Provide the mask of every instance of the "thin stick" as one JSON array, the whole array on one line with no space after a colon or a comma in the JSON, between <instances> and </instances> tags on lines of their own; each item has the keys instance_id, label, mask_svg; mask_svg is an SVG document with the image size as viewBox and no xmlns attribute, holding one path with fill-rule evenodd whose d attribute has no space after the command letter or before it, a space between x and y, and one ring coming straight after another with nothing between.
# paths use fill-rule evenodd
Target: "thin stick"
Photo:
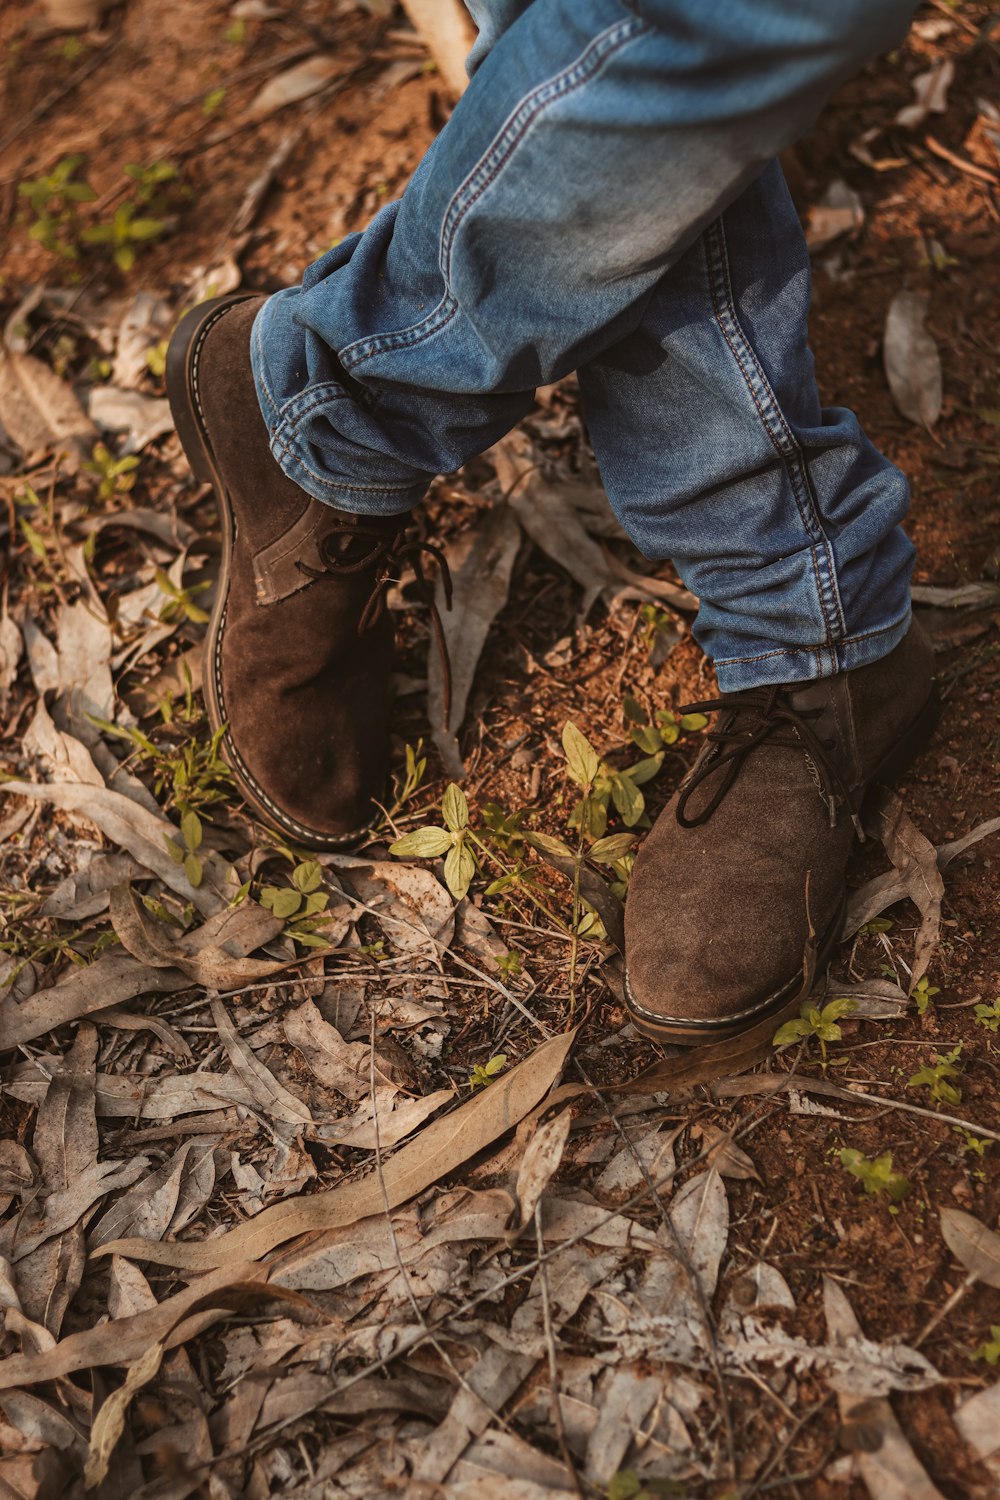
<instances>
[{"instance_id":1,"label":"thin stick","mask_svg":"<svg viewBox=\"0 0 1000 1500\"><path fill-rule=\"evenodd\" d=\"M555 1340L552 1317L541 1215L541 1201L534 1211L536 1246L539 1258L538 1278L540 1287L544 1330L547 1347L553 1422L565 1465L572 1480L573 1486L580 1500L585 1500L585 1494L568 1443L562 1411Z\"/></svg>"}]
</instances>

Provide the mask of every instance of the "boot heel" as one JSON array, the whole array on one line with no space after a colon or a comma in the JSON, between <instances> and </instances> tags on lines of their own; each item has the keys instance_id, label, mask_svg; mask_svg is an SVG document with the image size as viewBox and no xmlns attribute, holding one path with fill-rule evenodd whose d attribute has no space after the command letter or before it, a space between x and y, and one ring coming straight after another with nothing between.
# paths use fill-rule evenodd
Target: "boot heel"
<instances>
[{"instance_id":1,"label":"boot heel","mask_svg":"<svg viewBox=\"0 0 1000 1500\"><path fill-rule=\"evenodd\" d=\"M942 707L937 687L933 686L929 697L917 718L876 769L869 785L873 790L877 785L892 786L902 777L929 742L940 719Z\"/></svg>"},{"instance_id":2,"label":"boot heel","mask_svg":"<svg viewBox=\"0 0 1000 1500\"><path fill-rule=\"evenodd\" d=\"M171 336L166 357L165 380L168 398L176 429L190 467L196 478L203 483L214 483L214 469L202 418L198 387L198 359L203 341L212 325L234 304L247 299L249 293L234 293L208 300L196 306L181 319Z\"/></svg>"}]
</instances>

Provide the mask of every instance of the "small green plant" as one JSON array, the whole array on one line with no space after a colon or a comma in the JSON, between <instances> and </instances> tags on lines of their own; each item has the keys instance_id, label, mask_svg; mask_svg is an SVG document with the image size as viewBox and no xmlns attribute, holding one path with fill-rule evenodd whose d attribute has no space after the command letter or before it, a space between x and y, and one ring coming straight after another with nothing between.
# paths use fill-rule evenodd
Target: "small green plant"
<instances>
[{"instance_id":1,"label":"small green plant","mask_svg":"<svg viewBox=\"0 0 1000 1500\"><path fill-rule=\"evenodd\" d=\"M238 18L229 25L223 34L226 42L235 45L242 45L246 39L246 21L242 18Z\"/></svg>"},{"instance_id":2,"label":"small green plant","mask_svg":"<svg viewBox=\"0 0 1000 1500\"><path fill-rule=\"evenodd\" d=\"M456 900L464 898L478 869L478 862L469 841L469 808L464 792L453 782L446 790L441 805L444 826L429 825L405 835L390 846L390 854L396 857L435 858L445 856L444 877L449 890Z\"/></svg>"},{"instance_id":3,"label":"small green plant","mask_svg":"<svg viewBox=\"0 0 1000 1500\"><path fill-rule=\"evenodd\" d=\"M165 375L166 365L166 358L169 341L168 339L162 339L148 349L145 358L146 364L151 374L157 378L161 378Z\"/></svg>"},{"instance_id":4,"label":"small green plant","mask_svg":"<svg viewBox=\"0 0 1000 1500\"><path fill-rule=\"evenodd\" d=\"M980 1138L961 1125L954 1125L954 1129L962 1138L962 1152L979 1157L984 1157L987 1151L993 1143L991 1138Z\"/></svg>"},{"instance_id":5,"label":"small green plant","mask_svg":"<svg viewBox=\"0 0 1000 1500\"><path fill-rule=\"evenodd\" d=\"M137 455L127 455L117 459L103 442L97 442L93 448L91 459L86 461L83 466L86 471L99 476L98 495L100 500L107 501L130 492L134 486L140 461Z\"/></svg>"},{"instance_id":6,"label":"small green plant","mask_svg":"<svg viewBox=\"0 0 1000 1500\"><path fill-rule=\"evenodd\" d=\"M518 977L522 972L521 954L516 950L510 950L496 959L497 971L505 981Z\"/></svg>"},{"instance_id":7,"label":"small green plant","mask_svg":"<svg viewBox=\"0 0 1000 1500\"><path fill-rule=\"evenodd\" d=\"M205 581L185 588L175 585L164 569L157 567L155 571L155 579L162 592L167 595L167 601L161 609L158 617L161 622L174 624L184 620L195 623L207 623L209 616L207 612L193 602L195 594L205 591L211 586Z\"/></svg>"},{"instance_id":8,"label":"small green plant","mask_svg":"<svg viewBox=\"0 0 1000 1500\"><path fill-rule=\"evenodd\" d=\"M570 815L569 824L588 840L600 841L606 833L610 809L612 804L626 828L648 827L643 793L639 789L658 773L663 763L663 752L659 751L620 771L600 758L585 736L570 720L563 727L562 741L569 777L580 787L583 794Z\"/></svg>"},{"instance_id":9,"label":"small green plant","mask_svg":"<svg viewBox=\"0 0 1000 1500\"><path fill-rule=\"evenodd\" d=\"M860 927L857 935L878 936L889 932L894 926L893 920L885 918L874 918Z\"/></svg>"},{"instance_id":10,"label":"small green plant","mask_svg":"<svg viewBox=\"0 0 1000 1500\"><path fill-rule=\"evenodd\" d=\"M131 195L134 205L149 208L152 213L161 213L166 205L164 190L167 184L176 182L179 174L177 166L165 160L158 160L146 166L135 164L129 164L124 167L124 174L136 185Z\"/></svg>"},{"instance_id":11,"label":"small green plant","mask_svg":"<svg viewBox=\"0 0 1000 1500\"><path fill-rule=\"evenodd\" d=\"M226 87L220 86L208 91L202 101L202 114L209 118L220 110L226 98Z\"/></svg>"},{"instance_id":12,"label":"small green plant","mask_svg":"<svg viewBox=\"0 0 1000 1500\"><path fill-rule=\"evenodd\" d=\"M869 1158L856 1148L844 1148L839 1153L839 1160L846 1170L860 1181L867 1195L886 1195L890 1200L890 1212L898 1212L897 1205L911 1192L911 1185L906 1176L893 1168L893 1152L887 1151L874 1158Z\"/></svg>"},{"instance_id":13,"label":"small green plant","mask_svg":"<svg viewBox=\"0 0 1000 1500\"><path fill-rule=\"evenodd\" d=\"M933 997L941 992L938 987L930 985L926 974L920 980L912 992L912 997L919 1015L924 1016L931 1007Z\"/></svg>"},{"instance_id":14,"label":"small green plant","mask_svg":"<svg viewBox=\"0 0 1000 1500\"><path fill-rule=\"evenodd\" d=\"M126 200L119 205L110 221L87 226L81 233L81 240L86 244L108 246L115 265L124 272L130 271L135 265L137 244L159 238L165 231L166 225L161 218L136 216L136 205Z\"/></svg>"},{"instance_id":15,"label":"small green plant","mask_svg":"<svg viewBox=\"0 0 1000 1500\"><path fill-rule=\"evenodd\" d=\"M630 696L625 696L623 709L629 728L630 739L645 755L653 755L675 744L682 733L693 733L702 731L708 723L706 716L698 712L679 715L668 709L656 711L651 722L640 704Z\"/></svg>"},{"instance_id":16,"label":"small green plant","mask_svg":"<svg viewBox=\"0 0 1000 1500\"><path fill-rule=\"evenodd\" d=\"M974 1019L976 1024L995 1034L1000 1030L1000 998L991 1003L979 1003L974 1006Z\"/></svg>"},{"instance_id":17,"label":"small green plant","mask_svg":"<svg viewBox=\"0 0 1000 1500\"><path fill-rule=\"evenodd\" d=\"M152 772L154 795L167 810L202 811L224 800L232 790L231 772L220 753L221 742L226 730L225 724L206 741L197 736L197 720L189 700L187 713L183 715L183 731L186 736L177 746L160 746L135 726L122 726L88 715L92 722L107 736L124 740L132 745L137 762ZM176 713L173 699L169 696L158 705L163 725L170 726L172 735L182 728L181 718Z\"/></svg>"},{"instance_id":18,"label":"small green plant","mask_svg":"<svg viewBox=\"0 0 1000 1500\"><path fill-rule=\"evenodd\" d=\"M415 747L407 743L405 747L405 763L403 777L395 776L395 793L389 816L395 816L414 796L422 784L426 773L427 758L423 751L423 740L419 739Z\"/></svg>"},{"instance_id":19,"label":"small green plant","mask_svg":"<svg viewBox=\"0 0 1000 1500\"><path fill-rule=\"evenodd\" d=\"M641 1477L634 1470L620 1470L610 1480L607 1490L607 1500L660 1500L663 1496L671 1500L682 1500L686 1493L686 1488L681 1482L667 1478Z\"/></svg>"},{"instance_id":20,"label":"small green plant","mask_svg":"<svg viewBox=\"0 0 1000 1500\"><path fill-rule=\"evenodd\" d=\"M801 1008L800 1016L785 1023L775 1032L772 1044L779 1050L800 1041L817 1040L820 1049L821 1065L825 1069L828 1062L826 1044L842 1039L842 1030L838 1021L854 1013L857 1003L847 996L829 1002L821 1008L808 1000L804 1001Z\"/></svg>"},{"instance_id":21,"label":"small green plant","mask_svg":"<svg viewBox=\"0 0 1000 1500\"><path fill-rule=\"evenodd\" d=\"M908 1081L907 1087L926 1087L936 1105L947 1104L954 1107L961 1103L961 1091L950 1080L961 1076L963 1069L959 1060L963 1045L960 1041L948 1054L935 1054L934 1062L923 1067L913 1074Z\"/></svg>"},{"instance_id":22,"label":"small green plant","mask_svg":"<svg viewBox=\"0 0 1000 1500\"><path fill-rule=\"evenodd\" d=\"M25 199L35 217L28 230L29 236L51 253L68 260L77 260L82 233L79 217L79 206L96 198L96 193L86 180L77 180L77 173L84 160L83 155L71 155L62 158L50 172L35 179L22 181L18 187L19 196Z\"/></svg>"},{"instance_id":23,"label":"small green plant","mask_svg":"<svg viewBox=\"0 0 1000 1500\"><path fill-rule=\"evenodd\" d=\"M640 608L638 614L640 637L649 655L650 664L654 667L660 666L680 638L676 619L668 612L651 603L645 603Z\"/></svg>"},{"instance_id":24,"label":"small green plant","mask_svg":"<svg viewBox=\"0 0 1000 1500\"><path fill-rule=\"evenodd\" d=\"M1000 1325L991 1325L990 1332L990 1339L979 1345L971 1357L975 1360L983 1360L992 1367L1000 1363Z\"/></svg>"},{"instance_id":25,"label":"small green plant","mask_svg":"<svg viewBox=\"0 0 1000 1500\"><path fill-rule=\"evenodd\" d=\"M486 1087L501 1073L507 1062L507 1054L501 1053L491 1057L484 1065L477 1064L473 1067L469 1080L470 1086L473 1090L480 1087Z\"/></svg>"},{"instance_id":26,"label":"small green plant","mask_svg":"<svg viewBox=\"0 0 1000 1500\"><path fill-rule=\"evenodd\" d=\"M315 860L306 860L294 865L291 874L291 886L266 885L262 887L259 898L260 904L289 925L286 930L289 935L305 946L326 947L326 940L317 929L317 919L327 909L329 895L321 889L323 876L322 866Z\"/></svg>"},{"instance_id":27,"label":"small green plant","mask_svg":"<svg viewBox=\"0 0 1000 1500\"><path fill-rule=\"evenodd\" d=\"M202 860L198 852L203 842L203 830L201 820L196 812L189 809L182 814L180 827L181 843L169 836L164 836L168 852L175 863L182 866L191 885L195 888L201 887L204 872Z\"/></svg>"}]
</instances>

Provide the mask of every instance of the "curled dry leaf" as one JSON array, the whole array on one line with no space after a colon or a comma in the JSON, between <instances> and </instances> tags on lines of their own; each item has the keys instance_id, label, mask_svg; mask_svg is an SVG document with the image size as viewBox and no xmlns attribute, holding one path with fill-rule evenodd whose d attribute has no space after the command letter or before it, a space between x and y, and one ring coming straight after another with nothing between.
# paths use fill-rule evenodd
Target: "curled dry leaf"
<instances>
[{"instance_id":1,"label":"curled dry leaf","mask_svg":"<svg viewBox=\"0 0 1000 1500\"><path fill-rule=\"evenodd\" d=\"M269 80L252 100L247 112L247 118L251 120L263 118L316 93L327 86L342 69L333 57L317 54L290 67Z\"/></svg>"},{"instance_id":2,"label":"curled dry leaf","mask_svg":"<svg viewBox=\"0 0 1000 1500\"><path fill-rule=\"evenodd\" d=\"M384 1210L386 1199L391 1210L453 1170L517 1124L541 1100L558 1077L576 1034L573 1030L544 1043L524 1061L449 1114L432 1122L384 1165L381 1183L375 1174L356 1182L345 1182L328 1191L269 1207L252 1221L212 1241L199 1244L153 1245L132 1238L102 1247L97 1254L119 1253L195 1270L219 1266L235 1257L260 1257L299 1234L348 1224Z\"/></svg>"},{"instance_id":3,"label":"curled dry leaf","mask_svg":"<svg viewBox=\"0 0 1000 1500\"><path fill-rule=\"evenodd\" d=\"M942 1234L948 1247L956 1257L976 1279L996 1288L1000 1288L1000 1236L972 1215L946 1206L940 1213Z\"/></svg>"},{"instance_id":4,"label":"curled dry leaf","mask_svg":"<svg viewBox=\"0 0 1000 1500\"><path fill-rule=\"evenodd\" d=\"M228 989L270 977L298 961L256 960L237 955L213 939L219 928L219 921L175 937L173 929L142 914L130 886L120 885L111 890L110 913L113 927L122 944L140 963L154 967L176 968L196 983L210 989ZM281 923L251 902L244 902L234 912L218 913L224 928L237 929L242 922L243 930L251 932L254 947L271 940L281 929ZM261 913L259 927L256 921L256 912Z\"/></svg>"},{"instance_id":5,"label":"curled dry leaf","mask_svg":"<svg viewBox=\"0 0 1000 1500\"><path fill-rule=\"evenodd\" d=\"M897 293L889 307L883 339L883 357L886 376L897 409L910 421L931 429L940 415L943 397L943 385L940 355L936 341L924 326L929 300L926 294L903 290Z\"/></svg>"},{"instance_id":6,"label":"curled dry leaf","mask_svg":"<svg viewBox=\"0 0 1000 1500\"><path fill-rule=\"evenodd\" d=\"M691 1126L691 1137L700 1142L701 1147L707 1154L707 1163L722 1176L738 1180L760 1180L759 1174L747 1153L734 1143L731 1132L724 1131L709 1121L700 1121Z\"/></svg>"},{"instance_id":7,"label":"curled dry leaf","mask_svg":"<svg viewBox=\"0 0 1000 1500\"><path fill-rule=\"evenodd\" d=\"M944 883L938 866L937 851L916 827L896 793L885 792L881 797L870 826L880 839L894 867L893 871L877 877L850 896L845 916L843 936L850 936L866 923L897 901L910 898L921 913L921 924L916 937L910 983L910 994L928 968L940 939L941 904L944 892Z\"/></svg>"},{"instance_id":8,"label":"curled dry leaf","mask_svg":"<svg viewBox=\"0 0 1000 1500\"><path fill-rule=\"evenodd\" d=\"M443 667L438 650L432 648L428 664L428 719L447 774L459 780L464 778L464 769L456 737L463 721L476 669L491 625L507 601L513 565L520 545L520 528L506 501L489 509L475 530L461 539L466 552L460 559L451 555L452 605L448 610L440 573L435 581L435 601L441 618L451 671L451 700L447 724L445 718Z\"/></svg>"},{"instance_id":9,"label":"curled dry leaf","mask_svg":"<svg viewBox=\"0 0 1000 1500\"><path fill-rule=\"evenodd\" d=\"M296 1124L311 1123L312 1117L306 1105L285 1089L257 1057L239 1035L220 999L216 997L211 1000L212 1015L220 1037L230 1057L234 1070L257 1101L270 1117Z\"/></svg>"},{"instance_id":10,"label":"curled dry leaf","mask_svg":"<svg viewBox=\"0 0 1000 1500\"><path fill-rule=\"evenodd\" d=\"M164 398L150 397L136 390L125 390L106 385L93 387L88 403L90 417L102 431L128 434L121 452L125 454L139 453L154 440L175 429L168 401Z\"/></svg>"},{"instance_id":11,"label":"curled dry leaf","mask_svg":"<svg viewBox=\"0 0 1000 1500\"><path fill-rule=\"evenodd\" d=\"M548 1121L538 1126L527 1146L518 1171L515 1192L515 1215L507 1236L508 1243L513 1244L531 1220L546 1188L559 1167L568 1137L571 1121L571 1111L565 1109Z\"/></svg>"},{"instance_id":12,"label":"curled dry leaf","mask_svg":"<svg viewBox=\"0 0 1000 1500\"><path fill-rule=\"evenodd\" d=\"M900 109L895 116L895 123L907 129L914 129L925 120L929 113L944 113L947 108L947 94L954 78L955 68L953 58L945 57L937 61L930 69L916 75L913 79L914 101Z\"/></svg>"},{"instance_id":13,"label":"curled dry leaf","mask_svg":"<svg viewBox=\"0 0 1000 1500\"><path fill-rule=\"evenodd\" d=\"M112 1453L124 1430L125 1416L133 1395L156 1376L160 1368L164 1352L163 1343L153 1343L137 1361L129 1367L124 1383L108 1397L98 1411L91 1430L89 1450L84 1468L84 1480L88 1489L98 1487L107 1475Z\"/></svg>"},{"instance_id":14,"label":"curled dry leaf","mask_svg":"<svg viewBox=\"0 0 1000 1500\"><path fill-rule=\"evenodd\" d=\"M84 968L74 968L54 986L38 992L19 1005L7 997L0 999L0 1051L13 1049L44 1035L69 1022L151 993L172 993L190 986L188 978L176 970L147 966L126 955L106 953L96 962Z\"/></svg>"}]
</instances>

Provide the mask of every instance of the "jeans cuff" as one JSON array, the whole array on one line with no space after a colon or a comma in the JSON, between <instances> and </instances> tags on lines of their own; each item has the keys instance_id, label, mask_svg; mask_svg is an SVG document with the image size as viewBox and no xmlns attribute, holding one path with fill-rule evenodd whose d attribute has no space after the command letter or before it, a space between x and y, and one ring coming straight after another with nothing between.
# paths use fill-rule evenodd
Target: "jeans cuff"
<instances>
[{"instance_id":1,"label":"jeans cuff","mask_svg":"<svg viewBox=\"0 0 1000 1500\"><path fill-rule=\"evenodd\" d=\"M769 651L754 656L718 659L714 663L720 691L728 693L745 691L757 687L809 682L868 665L888 655L906 635L911 623L909 595L902 617L890 625L828 645Z\"/></svg>"}]
</instances>

